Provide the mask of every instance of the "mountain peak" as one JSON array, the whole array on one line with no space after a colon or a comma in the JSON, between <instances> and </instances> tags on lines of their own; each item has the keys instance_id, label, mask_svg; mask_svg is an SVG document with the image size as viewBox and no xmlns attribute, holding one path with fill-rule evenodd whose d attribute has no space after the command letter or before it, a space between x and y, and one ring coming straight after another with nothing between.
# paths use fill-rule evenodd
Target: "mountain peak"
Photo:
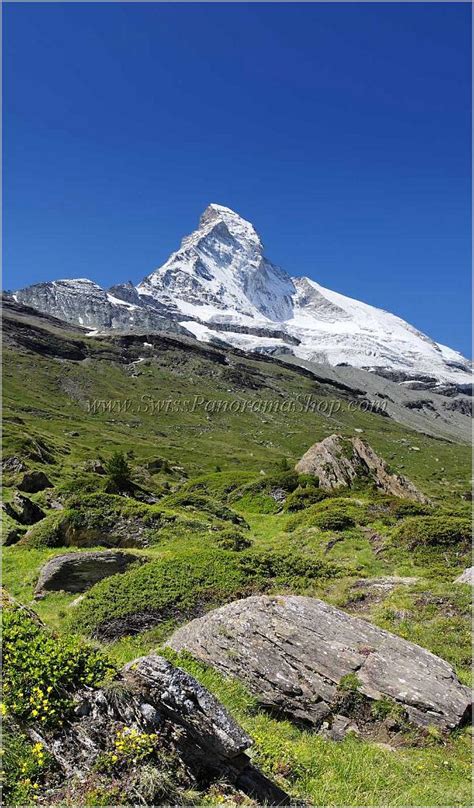
<instances>
[{"instance_id":1,"label":"mountain peak","mask_svg":"<svg viewBox=\"0 0 474 808\"><path fill-rule=\"evenodd\" d=\"M210 203L201 216L199 223L199 230L206 229L210 226L212 227L219 222L223 222L233 237L240 241L250 242L259 249L263 248L261 240L252 223L242 217L235 211L225 206L215 203Z\"/></svg>"}]
</instances>

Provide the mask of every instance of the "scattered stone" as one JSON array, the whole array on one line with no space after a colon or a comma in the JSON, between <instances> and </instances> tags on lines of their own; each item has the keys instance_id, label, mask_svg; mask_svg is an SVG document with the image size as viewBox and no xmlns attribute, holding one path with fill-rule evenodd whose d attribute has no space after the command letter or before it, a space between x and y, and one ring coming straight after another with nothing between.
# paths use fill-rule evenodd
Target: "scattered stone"
<instances>
[{"instance_id":1,"label":"scattered stone","mask_svg":"<svg viewBox=\"0 0 474 808\"><path fill-rule=\"evenodd\" d=\"M136 563L142 563L147 560L135 555L118 551L99 551L95 552L78 552L59 555L51 559L41 568L34 596L38 597L46 591L83 592L104 578L126 572L130 565Z\"/></svg>"},{"instance_id":2,"label":"scattered stone","mask_svg":"<svg viewBox=\"0 0 474 808\"><path fill-rule=\"evenodd\" d=\"M45 512L34 502L27 497L16 491L11 502L6 502L2 503L2 509L13 519L24 525L31 525L36 523L45 517Z\"/></svg>"},{"instance_id":3,"label":"scattered stone","mask_svg":"<svg viewBox=\"0 0 474 808\"><path fill-rule=\"evenodd\" d=\"M383 577L368 579L361 579L355 583L355 587L360 588L364 588L380 590L384 592L388 592L401 585L408 586L414 585L419 581L418 577L385 576Z\"/></svg>"},{"instance_id":4,"label":"scattered stone","mask_svg":"<svg viewBox=\"0 0 474 808\"><path fill-rule=\"evenodd\" d=\"M3 461L2 466L2 470L5 472L16 473L20 473L26 470L26 466L21 459L16 456L11 456Z\"/></svg>"},{"instance_id":5,"label":"scattered stone","mask_svg":"<svg viewBox=\"0 0 474 808\"><path fill-rule=\"evenodd\" d=\"M384 460L376 454L367 442L358 437L352 438L345 438L340 435L333 434L310 448L296 465L295 470L299 473L314 474L319 480L319 486L325 490L332 490L343 487L352 487L355 482L361 479L369 479L383 492L394 496L421 502L429 502L428 498L414 486L412 482L402 475L392 474Z\"/></svg>"},{"instance_id":6,"label":"scattered stone","mask_svg":"<svg viewBox=\"0 0 474 808\"><path fill-rule=\"evenodd\" d=\"M70 437L77 437L81 434L77 431L70 431L65 434Z\"/></svg>"},{"instance_id":7,"label":"scattered stone","mask_svg":"<svg viewBox=\"0 0 474 808\"><path fill-rule=\"evenodd\" d=\"M459 576L455 579L454 583L458 583L467 584L473 586L474 584L474 567L469 567Z\"/></svg>"},{"instance_id":8,"label":"scattered stone","mask_svg":"<svg viewBox=\"0 0 474 808\"><path fill-rule=\"evenodd\" d=\"M273 499L278 503L284 503L287 495L284 489L280 488L274 488L269 492L269 496Z\"/></svg>"},{"instance_id":9,"label":"scattered stone","mask_svg":"<svg viewBox=\"0 0 474 808\"><path fill-rule=\"evenodd\" d=\"M357 725L349 718L345 716L336 714L332 720L332 724L323 730L322 735L330 740L337 741L342 741L349 731L357 735L360 734Z\"/></svg>"},{"instance_id":10,"label":"scattered stone","mask_svg":"<svg viewBox=\"0 0 474 808\"><path fill-rule=\"evenodd\" d=\"M19 489L28 493L36 493L45 489L53 487L51 483L44 472L40 471L32 471L25 473L21 481L18 485Z\"/></svg>"},{"instance_id":11,"label":"scattered stone","mask_svg":"<svg viewBox=\"0 0 474 808\"><path fill-rule=\"evenodd\" d=\"M102 463L99 459L91 459L93 460L88 460L83 463L82 467L84 471L89 472L95 473L101 475L105 475L106 471Z\"/></svg>"},{"instance_id":12,"label":"scattered stone","mask_svg":"<svg viewBox=\"0 0 474 808\"><path fill-rule=\"evenodd\" d=\"M471 698L469 689L461 684L448 663L424 649L360 619L313 598L297 596L253 596L226 605L192 621L175 632L167 643L176 651L187 650L198 659L215 667L225 674L237 677L256 695L261 704L290 718L318 728L327 713L341 714L339 687L343 678L352 673L357 683L358 692L370 700L390 699L400 704L411 722L422 727L433 725L443 729L453 729L465 721L470 710Z\"/></svg>"}]
</instances>

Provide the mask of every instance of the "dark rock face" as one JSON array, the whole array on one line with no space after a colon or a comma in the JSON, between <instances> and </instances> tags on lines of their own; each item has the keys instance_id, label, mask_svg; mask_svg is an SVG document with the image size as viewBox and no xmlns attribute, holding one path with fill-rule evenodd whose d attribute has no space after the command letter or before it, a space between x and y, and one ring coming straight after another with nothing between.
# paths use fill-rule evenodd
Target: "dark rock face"
<instances>
[{"instance_id":1,"label":"dark rock face","mask_svg":"<svg viewBox=\"0 0 474 808\"><path fill-rule=\"evenodd\" d=\"M17 543L22 539L25 534L25 528L15 528L6 532L3 542L4 546L11 546Z\"/></svg>"},{"instance_id":2,"label":"dark rock face","mask_svg":"<svg viewBox=\"0 0 474 808\"><path fill-rule=\"evenodd\" d=\"M160 305L150 306L146 296L142 297L137 292L130 294L130 287L126 284L118 285L109 291L115 294L109 293L88 279L73 279L35 284L18 291L15 296L17 302L32 307L42 313L85 328L94 329L116 329L130 331L147 329L187 334L186 330L179 326L173 306Z\"/></svg>"},{"instance_id":3,"label":"dark rock face","mask_svg":"<svg viewBox=\"0 0 474 808\"><path fill-rule=\"evenodd\" d=\"M379 489L390 495L421 502L429 502L428 498L417 489L412 482L402 475L392 474L384 460L377 455L367 442L358 437L354 438L347 438L334 434L315 444L310 448L296 465L295 470L299 473L314 474L319 480L320 487L326 490L332 490L342 487L351 487L357 479L366 478L374 482Z\"/></svg>"},{"instance_id":4,"label":"dark rock face","mask_svg":"<svg viewBox=\"0 0 474 808\"><path fill-rule=\"evenodd\" d=\"M76 694L75 716L58 731L50 732L42 728L30 730L32 740L43 743L67 778L85 778L93 767L99 754L115 751L114 744L118 731L136 731L158 737L160 750L171 756L177 769L185 779L185 787L207 787L212 780L221 779L254 798L261 804L285 805L290 803L288 795L255 768L245 753L252 741L215 698L191 676L159 656L153 654L135 660L124 667L109 688L94 690L85 689Z\"/></svg>"},{"instance_id":5,"label":"dark rock face","mask_svg":"<svg viewBox=\"0 0 474 808\"><path fill-rule=\"evenodd\" d=\"M29 493L36 493L45 489L53 487L51 483L44 472L40 471L33 471L25 473L21 481L18 485L18 488L23 491Z\"/></svg>"},{"instance_id":6,"label":"dark rock face","mask_svg":"<svg viewBox=\"0 0 474 808\"><path fill-rule=\"evenodd\" d=\"M341 713L339 684L349 674L356 675L358 691L370 700L388 698L401 705L411 722L423 728L433 724L443 730L456 728L466 719L471 703L470 690L460 683L448 663L422 648L313 598L294 596L254 596L217 609L177 630L167 643L176 651L187 650L197 658L214 666L224 673L241 679L257 696L262 704L293 719L318 728L329 716Z\"/></svg>"},{"instance_id":7,"label":"dark rock face","mask_svg":"<svg viewBox=\"0 0 474 808\"><path fill-rule=\"evenodd\" d=\"M16 492L11 503L5 502L2 506L4 511L12 518L24 525L29 525L34 524L45 517L44 511L34 502L27 497L17 492Z\"/></svg>"},{"instance_id":8,"label":"dark rock face","mask_svg":"<svg viewBox=\"0 0 474 808\"><path fill-rule=\"evenodd\" d=\"M81 552L69 553L57 556L46 563L41 570L35 592L37 596L47 591L83 592L104 578L125 572L131 564L145 561L138 556L118 551L100 551L96 552Z\"/></svg>"}]
</instances>

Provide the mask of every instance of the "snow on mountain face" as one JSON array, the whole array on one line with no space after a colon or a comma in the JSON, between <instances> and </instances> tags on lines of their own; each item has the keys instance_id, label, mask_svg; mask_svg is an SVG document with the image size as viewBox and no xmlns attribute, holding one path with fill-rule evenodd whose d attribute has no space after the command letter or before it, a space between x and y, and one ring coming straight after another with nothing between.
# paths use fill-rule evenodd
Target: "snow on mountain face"
<instances>
[{"instance_id":1,"label":"snow on mountain face","mask_svg":"<svg viewBox=\"0 0 474 808\"><path fill-rule=\"evenodd\" d=\"M137 288L140 293L163 299L171 299L183 313L205 319L218 318L220 314L278 321L283 321L292 316L292 296L296 290L292 281L285 272L268 261L263 254L263 246L259 237L251 224L229 209L212 203L202 215L198 230L183 239L180 249L171 255L166 263L146 278Z\"/></svg>"},{"instance_id":2,"label":"snow on mountain face","mask_svg":"<svg viewBox=\"0 0 474 808\"><path fill-rule=\"evenodd\" d=\"M262 243L253 226L230 209L212 203L204 212L197 230L183 239L180 249L137 287L140 293L163 299L169 298L184 315L181 324L205 341L219 339L243 349L275 352L278 346L273 337L243 335L241 329L232 330L232 324L242 326L255 324L273 329L277 326L300 343L291 351L301 358L331 365L346 364L370 370L385 370L401 377L467 384L471 383L469 362L456 352L445 349L398 317L325 288L308 278L293 278L264 258ZM226 333L215 326L226 324ZM286 344L280 340L283 352Z\"/></svg>"},{"instance_id":3,"label":"snow on mountain face","mask_svg":"<svg viewBox=\"0 0 474 808\"><path fill-rule=\"evenodd\" d=\"M227 207L211 203L201 217L198 229L183 239L180 248L135 288L131 283L114 285L108 292L86 279L58 281L31 286L16 293L17 300L67 321L98 329L118 328L122 330L175 330L193 334L197 339L227 344L244 350L278 354L291 353L304 360L336 366L344 364L373 371L402 383L430 387L453 385L461 389L471 384L471 364L461 354L437 343L395 315L332 291L305 277L293 278L265 257L261 240L252 224Z\"/></svg>"}]
</instances>

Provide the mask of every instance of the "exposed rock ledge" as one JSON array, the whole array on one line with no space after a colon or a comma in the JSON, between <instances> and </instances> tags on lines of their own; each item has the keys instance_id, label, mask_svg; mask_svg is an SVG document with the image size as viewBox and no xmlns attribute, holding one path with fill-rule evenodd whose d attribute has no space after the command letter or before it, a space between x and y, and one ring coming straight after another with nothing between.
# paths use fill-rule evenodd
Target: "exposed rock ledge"
<instances>
[{"instance_id":1,"label":"exposed rock ledge","mask_svg":"<svg viewBox=\"0 0 474 808\"><path fill-rule=\"evenodd\" d=\"M93 768L100 754L114 749L114 741L118 731L125 727L158 736L161 750L173 755L176 764L181 766L188 786L204 786L215 779L223 780L257 800L259 804L285 805L290 803L288 795L253 766L245 752L252 743L250 738L233 719L217 699L191 676L162 657L152 654L137 659L126 665L118 675L112 687L95 690L86 689L76 694L75 716L58 731L52 732L41 728L29 730L30 737L37 742L41 742L55 759L59 768L69 780L85 780Z\"/></svg>"},{"instance_id":2,"label":"exposed rock ledge","mask_svg":"<svg viewBox=\"0 0 474 808\"><path fill-rule=\"evenodd\" d=\"M424 649L316 599L297 596L254 596L224 606L192 621L174 633L168 643L175 651L187 650L195 657L215 667L225 674L241 679L265 706L295 720L317 727L341 711L339 683L348 673L357 675L358 691L373 701L388 698L401 705L411 722L422 727L433 725L441 729L454 729L467 718L471 700L469 689L461 684L448 663Z\"/></svg>"},{"instance_id":3,"label":"exposed rock ledge","mask_svg":"<svg viewBox=\"0 0 474 808\"><path fill-rule=\"evenodd\" d=\"M358 437L347 438L334 434L311 446L296 465L295 470L299 473L314 474L319 480L319 486L326 490L333 490L342 487L351 487L357 480L366 479L373 481L378 488L388 494L398 497L423 502L429 502L428 498L407 478L402 475L392 474L384 460L378 455L367 442Z\"/></svg>"}]
</instances>

